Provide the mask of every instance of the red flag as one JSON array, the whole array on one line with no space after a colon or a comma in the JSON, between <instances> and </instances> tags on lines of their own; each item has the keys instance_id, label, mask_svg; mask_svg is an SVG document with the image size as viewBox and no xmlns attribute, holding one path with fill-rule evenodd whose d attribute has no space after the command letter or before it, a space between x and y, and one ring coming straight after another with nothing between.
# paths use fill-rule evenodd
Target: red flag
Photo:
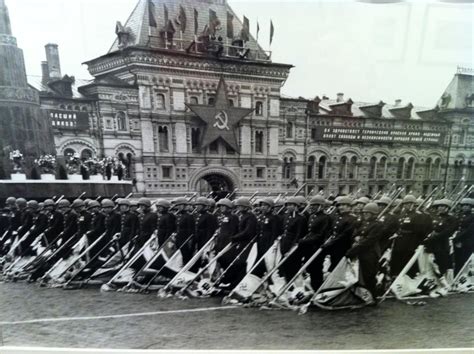
<instances>
[{"instance_id":1,"label":"red flag","mask_svg":"<svg viewBox=\"0 0 474 354\"><path fill-rule=\"evenodd\" d=\"M271 45L273 40L274 34L274 26L272 21L271 20L270 27L270 45Z\"/></svg>"}]
</instances>

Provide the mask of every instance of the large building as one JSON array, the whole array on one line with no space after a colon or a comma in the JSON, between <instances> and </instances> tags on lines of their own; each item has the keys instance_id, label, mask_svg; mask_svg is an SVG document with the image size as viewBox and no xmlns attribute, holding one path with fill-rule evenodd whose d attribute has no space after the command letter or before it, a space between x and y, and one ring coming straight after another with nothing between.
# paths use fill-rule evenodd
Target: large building
<instances>
[{"instance_id":1,"label":"large building","mask_svg":"<svg viewBox=\"0 0 474 354\"><path fill-rule=\"evenodd\" d=\"M147 195L180 195L196 190L204 194L213 191L227 192L238 188L240 194L293 192L306 182L306 193L314 188L325 190L327 195L353 193L374 194L395 184L418 194L425 194L441 183L452 189L462 178L474 182L474 155L473 74L461 68L433 108L420 108L398 101L392 104L356 102L340 93L333 99L324 96L311 99L282 97L281 90L293 66L273 62L270 53L263 50L250 34L247 22L242 23L225 0L140 0L125 24L118 22L115 30L117 38L106 55L86 62L93 80L86 82L61 74L58 46L47 44L42 77L30 78L30 84L39 90L42 107L47 111L54 129L57 154L64 155L79 153L83 156L118 156L127 167L128 177L136 179L139 191Z\"/></svg>"}]
</instances>

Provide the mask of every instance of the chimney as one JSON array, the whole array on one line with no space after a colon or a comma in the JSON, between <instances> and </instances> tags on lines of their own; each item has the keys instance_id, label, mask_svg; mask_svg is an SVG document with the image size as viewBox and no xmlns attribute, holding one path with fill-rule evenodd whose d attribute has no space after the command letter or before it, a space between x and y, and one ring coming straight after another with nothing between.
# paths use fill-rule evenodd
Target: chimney
<instances>
[{"instance_id":1,"label":"chimney","mask_svg":"<svg viewBox=\"0 0 474 354\"><path fill-rule=\"evenodd\" d=\"M401 99L396 99L395 102L395 106L400 106L402 101Z\"/></svg>"},{"instance_id":2,"label":"chimney","mask_svg":"<svg viewBox=\"0 0 474 354\"><path fill-rule=\"evenodd\" d=\"M43 61L41 62L42 76L42 84L45 85L49 82L50 79L49 72L48 62L47 61Z\"/></svg>"},{"instance_id":3,"label":"chimney","mask_svg":"<svg viewBox=\"0 0 474 354\"><path fill-rule=\"evenodd\" d=\"M337 102L343 102L344 98L344 93L338 93L337 96Z\"/></svg>"},{"instance_id":4,"label":"chimney","mask_svg":"<svg viewBox=\"0 0 474 354\"><path fill-rule=\"evenodd\" d=\"M49 77L52 79L60 79L61 77L61 72L59 56L58 45L56 44L47 44L45 47L47 61L49 72Z\"/></svg>"}]
</instances>

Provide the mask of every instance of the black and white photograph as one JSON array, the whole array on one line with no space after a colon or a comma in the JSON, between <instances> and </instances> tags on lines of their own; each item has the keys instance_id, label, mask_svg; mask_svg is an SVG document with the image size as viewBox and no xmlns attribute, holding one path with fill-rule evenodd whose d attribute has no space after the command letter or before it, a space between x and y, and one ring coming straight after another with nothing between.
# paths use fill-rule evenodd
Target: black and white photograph
<instances>
[{"instance_id":1,"label":"black and white photograph","mask_svg":"<svg viewBox=\"0 0 474 354\"><path fill-rule=\"evenodd\" d=\"M259 352L360 353L473 353L474 341L474 2L459 0L0 0L0 354L47 353Z\"/></svg>"}]
</instances>

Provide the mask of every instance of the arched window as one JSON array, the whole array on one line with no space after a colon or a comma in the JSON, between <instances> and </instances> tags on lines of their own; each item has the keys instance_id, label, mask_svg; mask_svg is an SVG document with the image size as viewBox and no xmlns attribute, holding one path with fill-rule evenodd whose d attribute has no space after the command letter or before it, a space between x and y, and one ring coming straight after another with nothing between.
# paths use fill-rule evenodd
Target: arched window
<instances>
[{"instance_id":1,"label":"arched window","mask_svg":"<svg viewBox=\"0 0 474 354\"><path fill-rule=\"evenodd\" d=\"M168 128L167 126L159 126L158 129L159 150L161 152L167 152L169 151L169 147Z\"/></svg>"},{"instance_id":2,"label":"arched window","mask_svg":"<svg viewBox=\"0 0 474 354\"><path fill-rule=\"evenodd\" d=\"M230 99L228 100L229 104L230 107L234 107L234 100L232 99Z\"/></svg>"},{"instance_id":3,"label":"arched window","mask_svg":"<svg viewBox=\"0 0 474 354\"><path fill-rule=\"evenodd\" d=\"M462 157L454 162L454 180L457 181L461 179L463 175L464 164L464 160Z\"/></svg>"},{"instance_id":4,"label":"arched window","mask_svg":"<svg viewBox=\"0 0 474 354\"><path fill-rule=\"evenodd\" d=\"M71 148L68 148L64 150L64 157L68 158L74 156L74 155L76 152L75 150Z\"/></svg>"},{"instance_id":5,"label":"arched window","mask_svg":"<svg viewBox=\"0 0 474 354\"><path fill-rule=\"evenodd\" d=\"M127 131L127 124L126 116L125 112L121 111L120 111L116 113L117 127L118 131Z\"/></svg>"},{"instance_id":6,"label":"arched window","mask_svg":"<svg viewBox=\"0 0 474 354\"><path fill-rule=\"evenodd\" d=\"M58 107L62 110L66 110L66 106L63 104L62 104Z\"/></svg>"},{"instance_id":7,"label":"arched window","mask_svg":"<svg viewBox=\"0 0 474 354\"><path fill-rule=\"evenodd\" d=\"M439 159L438 157L435 161L431 170L431 179L434 180L438 180L440 175L441 163L440 157Z\"/></svg>"},{"instance_id":8,"label":"arched window","mask_svg":"<svg viewBox=\"0 0 474 354\"><path fill-rule=\"evenodd\" d=\"M166 108L165 101L165 95L163 94L157 94L156 97L156 108L162 110Z\"/></svg>"},{"instance_id":9,"label":"arched window","mask_svg":"<svg viewBox=\"0 0 474 354\"><path fill-rule=\"evenodd\" d=\"M284 158L283 169L283 179L284 179L288 180L293 179L293 161L294 161L292 157L286 157Z\"/></svg>"},{"instance_id":10,"label":"arched window","mask_svg":"<svg viewBox=\"0 0 474 354\"><path fill-rule=\"evenodd\" d=\"M191 140L192 150L196 152L199 147L200 137L201 135L200 128L191 128Z\"/></svg>"},{"instance_id":11,"label":"arched window","mask_svg":"<svg viewBox=\"0 0 474 354\"><path fill-rule=\"evenodd\" d=\"M346 179L347 171L347 157L345 156L343 156L340 161L339 172L339 179Z\"/></svg>"},{"instance_id":12,"label":"arched window","mask_svg":"<svg viewBox=\"0 0 474 354\"><path fill-rule=\"evenodd\" d=\"M307 179L313 179L314 177L315 159L315 157L314 156L310 156L308 159L307 172Z\"/></svg>"},{"instance_id":13,"label":"arched window","mask_svg":"<svg viewBox=\"0 0 474 354\"><path fill-rule=\"evenodd\" d=\"M263 140L263 131L256 131L255 134L255 152L258 153L263 153L263 145L264 147Z\"/></svg>"},{"instance_id":14,"label":"arched window","mask_svg":"<svg viewBox=\"0 0 474 354\"><path fill-rule=\"evenodd\" d=\"M472 182L473 180L474 182L474 159L471 159L468 163L468 170L467 179Z\"/></svg>"},{"instance_id":15,"label":"arched window","mask_svg":"<svg viewBox=\"0 0 474 354\"><path fill-rule=\"evenodd\" d=\"M79 106L75 106L74 109L76 111L80 111L80 107Z\"/></svg>"},{"instance_id":16,"label":"arched window","mask_svg":"<svg viewBox=\"0 0 474 354\"><path fill-rule=\"evenodd\" d=\"M191 96L190 99L190 104L195 105L199 104L199 102L198 97L194 96Z\"/></svg>"},{"instance_id":17,"label":"arched window","mask_svg":"<svg viewBox=\"0 0 474 354\"><path fill-rule=\"evenodd\" d=\"M87 160L92 158L93 154L91 150L89 149L84 149L83 151L82 149L81 155L81 159L83 160Z\"/></svg>"},{"instance_id":18,"label":"arched window","mask_svg":"<svg viewBox=\"0 0 474 354\"><path fill-rule=\"evenodd\" d=\"M410 180L414 179L415 160L414 159L412 156L411 158L409 158L407 163L405 167L405 173L404 177L405 179Z\"/></svg>"},{"instance_id":19,"label":"arched window","mask_svg":"<svg viewBox=\"0 0 474 354\"><path fill-rule=\"evenodd\" d=\"M376 174L376 178L379 179L385 179L387 164L387 159L384 155L377 164Z\"/></svg>"},{"instance_id":20,"label":"arched window","mask_svg":"<svg viewBox=\"0 0 474 354\"><path fill-rule=\"evenodd\" d=\"M376 157L372 157L370 160L369 177L369 179L375 179L376 177L377 163L377 159Z\"/></svg>"},{"instance_id":21,"label":"arched window","mask_svg":"<svg viewBox=\"0 0 474 354\"><path fill-rule=\"evenodd\" d=\"M255 112L256 116L263 116L263 102L259 101L256 102L256 107Z\"/></svg>"},{"instance_id":22,"label":"arched window","mask_svg":"<svg viewBox=\"0 0 474 354\"><path fill-rule=\"evenodd\" d=\"M318 179L324 179L326 174L326 165L327 159L325 156L321 156L319 160L318 167Z\"/></svg>"},{"instance_id":23,"label":"arched window","mask_svg":"<svg viewBox=\"0 0 474 354\"><path fill-rule=\"evenodd\" d=\"M433 162L431 158L429 158L426 160L425 167L424 178L425 180L429 180L431 178L432 172L432 167Z\"/></svg>"},{"instance_id":24,"label":"arched window","mask_svg":"<svg viewBox=\"0 0 474 354\"><path fill-rule=\"evenodd\" d=\"M215 103L215 98L213 97L209 97L208 100L208 105L214 105Z\"/></svg>"},{"instance_id":25,"label":"arched window","mask_svg":"<svg viewBox=\"0 0 474 354\"><path fill-rule=\"evenodd\" d=\"M286 138L292 138L293 136L293 123L289 122L288 122L286 126Z\"/></svg>"},{"instance_id":26,"label":"arched window","mask_svg":"<svg viewBox=\"0 0 474 354\"><path fill-rule=\"evenodd\" d=\"M401 180L402 179L404 175L405 165L405 159L402 157L401 157L398 162L397 171L397 179Z\"/></svg>"},{"instance_id":27,"label":"arched window","mask_svg":"<svg viewBox=\"0 0 474 354\"><path fill-rule=\"evenodd\" d=\"M358 172L357 169L358 169L357 162L357 156L356 158L355 156L351 158L350 161L348 168L348 178L351 179L356 179L357 177Z\"/></svg>"},{"instance_id":28,"label":"arched window","mask_svg":"<svg viewBox=\"0 0 474 354\"><path fill-rule=\"evenodd\" d=\"M84 112L87 112L88 110L87 106L82 106L82 109L80 109Z\"/></svg>"}]
</instances>

